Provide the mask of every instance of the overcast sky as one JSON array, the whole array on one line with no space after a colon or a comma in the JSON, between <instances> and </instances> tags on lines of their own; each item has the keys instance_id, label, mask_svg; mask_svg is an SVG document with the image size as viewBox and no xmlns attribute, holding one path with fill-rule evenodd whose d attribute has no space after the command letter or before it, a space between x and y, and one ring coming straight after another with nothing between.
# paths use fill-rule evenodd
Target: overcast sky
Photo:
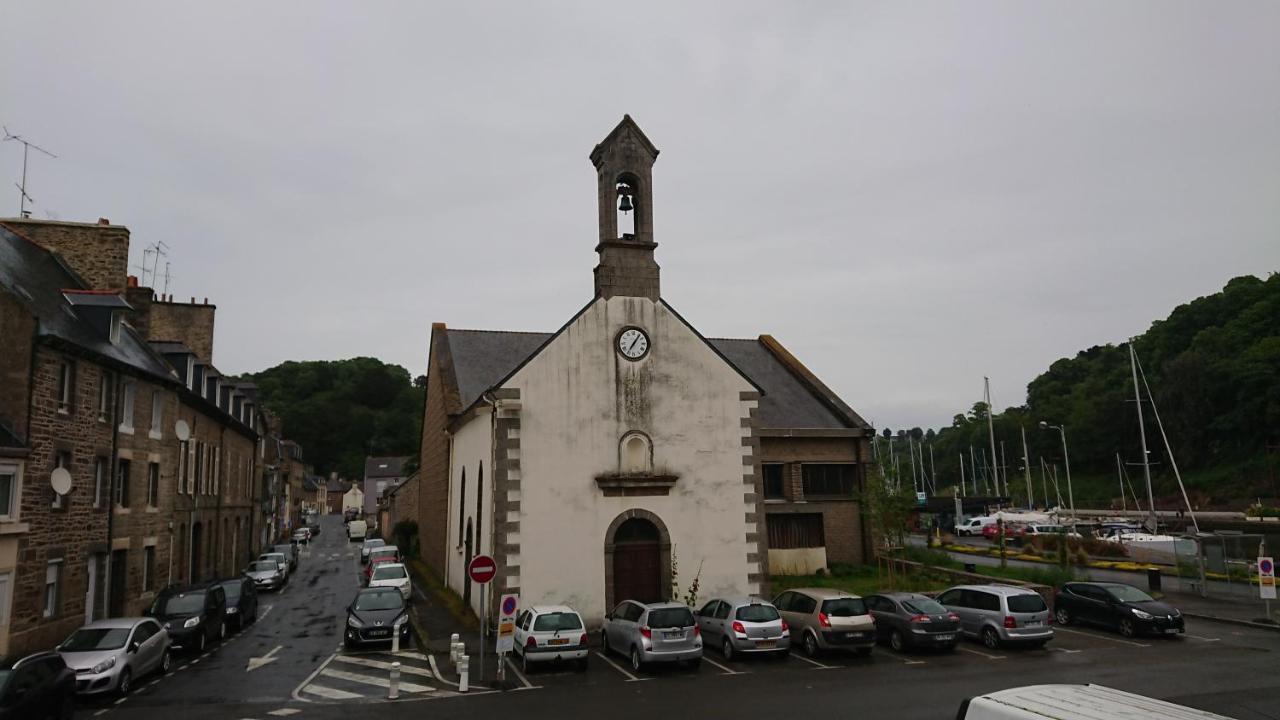
<instances>
[{"instance_id":1,"label":"overcast sky","mask_svg":"<svg viewBox=\"0 0 1280 720\"><path fill-rule=\"evenodd\" d=\"M628 112L662 151L654 170L654 221L664 297L708 337L775 336L868 419L880 427L941 426L981 397L983 375L990 375L997 406L1023 403L1027 383L1056 359L1141 332L1178 304L1220 289L1232 276L1280 271L1280 3L1267 2L670 3L295 3L195 4L6 2L0 10L0 121L60 156L34 157L28 180L36 217L91 221L103 216L132 229L134 263L155 240L169 244L173 294L218 303L215 363L228 373L259 370L286 360L374 356L423 374L431 321L461 328L554 331L591 297L596 237L595 177L587 153ZM21 148L0 144L0 186L10 189L20 174ZM0 190L0 215L17 214L17 189Z\"/></svg>"}]
</instances>

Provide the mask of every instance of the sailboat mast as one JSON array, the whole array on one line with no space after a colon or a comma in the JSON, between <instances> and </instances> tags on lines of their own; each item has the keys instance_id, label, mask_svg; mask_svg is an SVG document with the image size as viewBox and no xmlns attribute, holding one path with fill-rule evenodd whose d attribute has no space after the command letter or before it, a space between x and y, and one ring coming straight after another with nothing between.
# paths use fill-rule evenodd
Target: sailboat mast
<instances>
[{"instance_id":1,"label":"sailboat mast","mask_svg":"<svg viewBox=\"0 0 1280 720\"><path fill-rule=\"evenodd\" d=\"M985 400L987 408L989 432L989 438L991 446L991 465L994 469L996 462L996 445L994 435L994 427L993 420L994 410L991 398L989 384L989 378L984 376L984 382ZM994 475L995 495L1001 495L999 476L998 470ZM1007 480L1004 492L1007 496Z\"/></svg>"},{"instance_id":2,"label":"sailboat mast","mask_svg":"<svg viewBox=\"0 0 1280 720\"><path fill-rule=\"evenodd\" d=\"M1024 471L1027 490L1028 504L1028 510L1034 510L1034 503L1032 482L1028 450L1025 432L1025 427L1020 427L1024 455L1023 459L1024 463Z\"/></svg>"},{"instance_id":3,"label":"sailboat mast","mask_svg":"<svg viewBox=\"0 0 1280 720\"><path fill-rule=\"evenodd\" d=\"M1127 507L1122 466L1120 454L1117 451L1116 456L1118 479L1120 487L1120 494L1122 502L1122 512L1127 512Z\"/></svg>"},{"instance_id":4,"label":"sailboat mast","mask_svg":"<svg viewBox=\"0 0 1280 720\"><path fill-rule=\"evenodd\" d=\"M963 453L959 453L960 479L960 487L961 497L966 496L964 464L964 457Z\"/></svg>"},{"instance_id":5,"label":"sailboat mast","mask_svg":"<svg viewBox=\"0 0 1280 720\"><path fill-rule=\"evenodd\" d=\"M1147 492L1150 528L1150 532L1154 533L1158 530L1156 510L1155 510L1149 463L1149 456L1145 436L1144 415L1141 396L1139 388L1135 353L1132 340L1129 344L1131 362L1131 371L1134 385L1135 399L1137 404L1143 466Z\"/></svg>"}]
</instances>

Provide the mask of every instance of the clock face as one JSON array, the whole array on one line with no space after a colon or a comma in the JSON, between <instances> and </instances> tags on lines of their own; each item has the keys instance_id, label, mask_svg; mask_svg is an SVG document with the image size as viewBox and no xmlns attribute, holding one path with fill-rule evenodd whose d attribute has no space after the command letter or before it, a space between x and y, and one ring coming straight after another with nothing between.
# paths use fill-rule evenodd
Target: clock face
<instances>
[{"instance_id":1,"label":"clock face","mask_svg":"<svg viewBox=\"0 0 1280 720\"><path fill-rule=\"evenodd\" d=\"M642 329L631 327L623 330L617 337L617 350L624 357L633 360L638 360L646 354L649 348L649 338Z\"/></svg>"}]
</instances>

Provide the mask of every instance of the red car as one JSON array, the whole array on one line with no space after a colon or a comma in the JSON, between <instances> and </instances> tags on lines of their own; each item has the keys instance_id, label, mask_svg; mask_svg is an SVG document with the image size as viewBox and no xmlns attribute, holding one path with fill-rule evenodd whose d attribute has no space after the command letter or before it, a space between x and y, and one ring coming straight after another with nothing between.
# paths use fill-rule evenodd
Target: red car
<instances>
[{"instance_id":1,"label":"red car","mask_svg":"<svg viewBox=\"0 0 1280 720\"><path fill-rule=\"evenodd\" d=\"M1000 525L994 523L983 527L982 532L983 537L989 540L993 541L997 540L1000 532ZM1008 538L1016 537L1022 534L1022 529L1007 523L1003 525L1004 536Z\"/></svg>"},{"instance_id":2,"label":"red car","mask_svg":"<svg viewBox=\"0 0 1280 720\"><path fill-rule=\"evenodd\" d=\"M368 563L363 571L364 583L367 585L372 575L374 567L381 563L396 562L401 562L397 547L393 546L381 546L370 551Z\"/></svg>"}]
</instances>

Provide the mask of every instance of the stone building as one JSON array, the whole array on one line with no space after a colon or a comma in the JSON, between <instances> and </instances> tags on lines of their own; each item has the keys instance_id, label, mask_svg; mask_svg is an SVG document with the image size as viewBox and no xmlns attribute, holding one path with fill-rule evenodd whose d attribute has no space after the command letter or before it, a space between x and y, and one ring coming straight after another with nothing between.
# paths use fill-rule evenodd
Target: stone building
<instances>
[{"instance_id":1,"label":"stone building","mask_svg":"<svg viewBox=\"0 0 1280 720\"><path fill-rule=\"evenodd\" d=\"M479 608L463 569L477 553L492 554L500 567L493 594L520 592L524 604L564 602L574 606L594 625L619 600L683 597L696 576L701 595L766 593L771 562L793 565L862 560L868 543L858 499L872 429L774 339L709 340L674 309L660 293L660 273L654 254L652 167L658 151L628 116L590 153L598 178L599 233L594 297L554 334L432 328L417 502L423 556L468 603Z\"/></svg>"}]
</instances>

